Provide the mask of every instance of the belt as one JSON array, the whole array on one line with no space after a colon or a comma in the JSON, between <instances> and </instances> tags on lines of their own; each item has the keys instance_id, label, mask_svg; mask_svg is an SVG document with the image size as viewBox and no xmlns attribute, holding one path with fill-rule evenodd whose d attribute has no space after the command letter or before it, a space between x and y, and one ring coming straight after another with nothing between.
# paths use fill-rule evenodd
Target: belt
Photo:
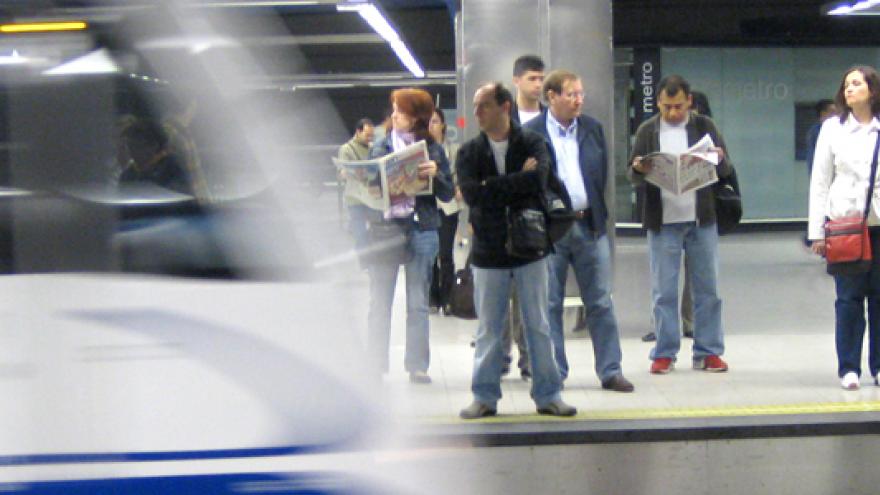
<instances>
[{"instance_id":1,"label":"belt","mask_svg":"<svg viewBox=\"0 0 880 495\"><path fill-rule=\"evenodd\" d=\"M588 209L574 211L574 218L579 220L582 219L587 218L591 218L591 211L588 207Z\"/></svg>"}]
</instances>

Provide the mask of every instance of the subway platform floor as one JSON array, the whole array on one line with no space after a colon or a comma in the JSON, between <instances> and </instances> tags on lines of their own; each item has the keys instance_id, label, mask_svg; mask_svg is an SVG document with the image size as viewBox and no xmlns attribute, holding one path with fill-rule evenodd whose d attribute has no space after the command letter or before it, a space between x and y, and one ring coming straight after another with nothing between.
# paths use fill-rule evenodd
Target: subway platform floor
<instances>
[{"instance_id":1,"label":"subway platform floor","mask_svg":"<svg viewBox=\"0 0 880 495\"><path fill-rule=\"evenodd\" d=\"M624 375L635 384L635 393L619 393L602 390L594 371L591 342L586 332L572 333L574 308L565 310L566 349L571 368L562 398L579 409L575 419L584 422L686 420L692 418L755 418L773 416L853 417L876 419L880 406L880 390L864 370L859 391L842 390L837 377L834 343L834 285L821 260L803 246L800 232L734 234L720 238L720 291L723 301L723 321L726 349L724 356L731 369L725 373L709 373L690 369L692 340L683 338L676 369L668 375L649 374L651 344L640 339L650 328L650 285L645 237L621 237L617 238L613 297L621 335ZM471 402L470 383L474 351L469 345L478 322L439 315L431 315L431 385L411 384L403 368L405 301L402 279L396 293L391 338L391 370L383 379L389 411L406 424L440 426L473 423L459 419L457 412ZM486 423L532 423L548 421L573 421L538 416L529 394L530 383L521 380L517 368L502 380L503 397L498 404L498 416L475 421Z\"/></svg>"}]
</instances>

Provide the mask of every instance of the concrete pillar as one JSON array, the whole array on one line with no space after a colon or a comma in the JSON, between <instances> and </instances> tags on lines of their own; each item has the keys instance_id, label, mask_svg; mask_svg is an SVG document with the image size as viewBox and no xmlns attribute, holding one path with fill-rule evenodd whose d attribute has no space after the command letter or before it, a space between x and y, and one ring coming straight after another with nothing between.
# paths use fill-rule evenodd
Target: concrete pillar
<instances>
[{"instance_id":1,"label":"concrete pillar","mask_svg":"<svg viewBox=\"0 0 880 495\"><path fill-rule=\"evenodd\" d=\"M612 16L610 0L462 0L457 24L458 94L458 113L465 118L465 139L470 139L478 133L472 113L473 92L485 81L500 80L511 86L513 61L520 55L529 53L540 55L548 65L548 70L562 67L581 75L586 93L584 111L601 122L605 131L609 154L613 155L613 139L612 110L614 77L612 47ZM611 222L614 222L614 158L609 156L609 182L606 186L606 201L611 211Z\"/></svg>"}]
</instances>

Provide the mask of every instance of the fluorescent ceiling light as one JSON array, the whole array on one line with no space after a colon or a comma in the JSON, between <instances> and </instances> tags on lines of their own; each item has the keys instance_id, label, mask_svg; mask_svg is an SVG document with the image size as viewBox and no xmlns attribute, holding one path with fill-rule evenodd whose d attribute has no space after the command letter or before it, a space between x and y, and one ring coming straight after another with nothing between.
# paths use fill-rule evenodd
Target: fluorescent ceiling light
<instances>
[{"instance_id":1,"label":"fluorescent ceiling light","mask_svg":"<svg viewBox=\"0 0 880 495\"><path fill-rule=\"evenodd\" d=\"M425 73L413 56L407 46L403 42L396 31L390 24L383 14L372 3L364 2L349 2L337 4L337 11L344 12L350 12L355 11L383 38L387 41L405 67L417 78L421 78L425 77Z\"/></svg>"},{"instance_id":2,"label":"fluorescent ceiling light","mask_svg":"<svg viewBox=\"0 0 880 495\"><path fill-rule=\"evenodd\" d=\"M44 75L62 75L85 74L110 74L119 72L119 69L106 50L102 48L43 72Z\"/></svg>"},{"instance_id":3,"label":"fluorescent ceiling light","mask_svg":"<svg viewBox=\"0 0 880 495\"><path fill-rule=\"evenodd\" d=\"M880 15L880 9L876 8L880 5L880 0L861 0L854 3L846 3L842 4L838 3L829 4L824 7L826 11L827 15L836 16L859 15Z\"/></svg>"},{"instance_id":4,"label":"fluorescent ceiling light","mask_svg":"<svg viewBox=\"0 0 880 495\"><path fill-rule=\"evenodd\" d=\"M311 0L258 0L256 1L239 1L217 2L209 2L193 4L196 7L216 8L233 7L269 7L292 6L303 6L316 5L330 3L335 3L335 0L331 1Z\"/></svg>"},{"instance_id":5,"label":"fluorescent ceiling light","mask_svg":"<svg viewBox=\"0 0 880 495\"><path fill-rule=\"evenodd\" d=\"M192 36L177 36L153 39L137 44L137 48L144 50L184 49L195 55L201 54L210 49L219 48L233 48L241 45L233 39L219 36L208 36L194 35Z\"/></svg>"},{"instance_id":6,"label":"fluorescent ceiling light","mask_svg":"<svg viewBox=\"0 0 880 495\"><path fill-rule=\"evenodd\" d=\"M17 50L13 49L11 55L4 55L0 56L0 65L19 65L28 63L29 59L20 55Z\"/></svg>"},{"instance_id":7,"label":"fluorescent ceiling light","mask_svg":"<svg viewBox=\"0 0 880 495\"><path fill-rule=\"evenodd\" d=\"M50 22L22 23L6 24L0 25L0 32L5 33L47 32L83 30L87 28L87 23L80 21L73 21L69 22Z\"/></svg>"}]
</instances>

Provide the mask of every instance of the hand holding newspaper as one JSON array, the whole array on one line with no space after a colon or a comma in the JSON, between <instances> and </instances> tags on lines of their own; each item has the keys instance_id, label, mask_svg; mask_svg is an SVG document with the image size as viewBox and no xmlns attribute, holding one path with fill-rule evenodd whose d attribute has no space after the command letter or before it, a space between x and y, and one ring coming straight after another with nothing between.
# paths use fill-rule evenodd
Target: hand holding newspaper
<instances>
[{"instance_id":1,"label":"hand holding newspaper","mask_svg":"<svg viewBox=\"0 0 880 495\"><path fill-rule=\"evenodd\" d=\"M425 141L421 140L403 149L375 159L358 161L344 161L333 157L333 162L340 170L346 179L345 196L356 199L371 208L384 211L388 211L392 205L413 196L432 194L432 180L419 178L419 165L430 160Z\"/></svg>"},{"instance_id":2,"label":"hand holding newspaper","mask_svg":"<svg viewBox=\"0 0 880 495\"><path fill-rule=\"evenodd\" d=\"M651 153L643 157L642 161L648 165L650 171L646 175L645 180L667 191L677 195L709 185L718 181L716 167L719 161L719 155L716 151L712 151L715 147L714 142L707 133L699 142L680 155L670 153L658 152Z\"/></svg>"}]
</instances>

